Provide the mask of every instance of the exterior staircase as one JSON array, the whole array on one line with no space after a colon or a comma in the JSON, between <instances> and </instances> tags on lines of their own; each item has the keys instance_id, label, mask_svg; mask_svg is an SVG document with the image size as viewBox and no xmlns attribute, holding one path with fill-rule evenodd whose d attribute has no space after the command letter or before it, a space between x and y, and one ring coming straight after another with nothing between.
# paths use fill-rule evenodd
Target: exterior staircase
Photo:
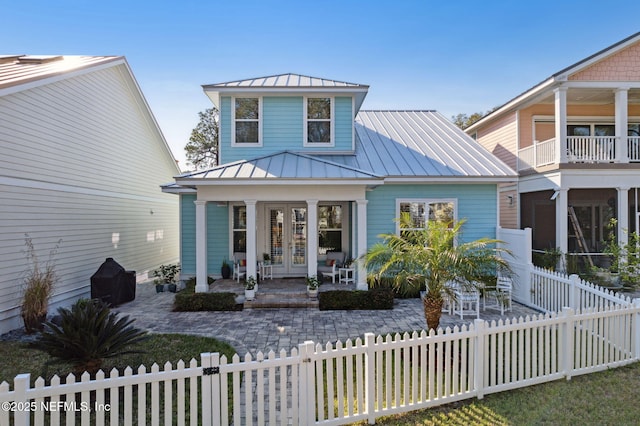
<instances>
[{"instance_id":1,"label":"exterior staircase","mask_svg":"<svg viewBox=\"0 0 640 426\"><path fill-rule=\"evenodd\" d=\"M244 309L284 308L318 308L318 298L311 299L305 290L301 291L290 290L292 291L270 292L263 292L259 291L253 301L244 301Z\"/></svg>"}]
</instances>

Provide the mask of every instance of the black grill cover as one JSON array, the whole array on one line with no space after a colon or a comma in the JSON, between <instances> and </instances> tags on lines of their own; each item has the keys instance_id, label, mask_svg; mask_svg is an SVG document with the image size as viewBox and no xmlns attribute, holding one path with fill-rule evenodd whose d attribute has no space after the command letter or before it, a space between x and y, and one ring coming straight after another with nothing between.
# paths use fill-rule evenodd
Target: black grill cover
<instances>
[{"instance_id":1,"label":"black grill cover","mask_svg":"<svg viewBox=\"0 0 640 426\"><path fill-rule=\"evenodd\" d=\"M111 306L115 306L135 299L136 284L135 271L127 271L112 258L107 258L105 261L91 277L91 299L99 299Z\"/></svg>"}]
</instances>

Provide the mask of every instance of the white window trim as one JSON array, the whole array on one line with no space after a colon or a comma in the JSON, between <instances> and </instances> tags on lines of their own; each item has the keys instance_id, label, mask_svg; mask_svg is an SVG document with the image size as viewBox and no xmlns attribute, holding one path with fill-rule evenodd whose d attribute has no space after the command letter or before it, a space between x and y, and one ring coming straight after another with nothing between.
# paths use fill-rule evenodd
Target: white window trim
<instances>
[{"instance_id":1,"label":"white window trim","mask_svg":"<svg viewBox=\"0 0 640 426\"><path fill-rule=\"evenodd\" d=\"M229 223L229 257L227 257L233 261L234 249L233 245L234 243L234 233L244 231L245 233L247 232L246 223L244 228L234 228L234 207L246 207L245 203L229 203L228 213Z\"/></svg>"},{"instance_id":2,"label":"white window trim","mask_svg":"<svg viewBox=\"0 0 640 426\"><path fill-rule=\"evenodd\" d=\"M342 228L332 228L326 230L334 230L332 231L341 230L341 239L342 251L347 253L348 256L350 251L349 243L348 230L350 227L349 216L348 211L349 211L348 207L345 203L339 202L323 202L318 204L318 224L317 228L318 230L318 235L321 231L319 221L320 219L319 214L319 210L321 206L327 207L328 206L338 205L341 206L342 212ZM326 258L326 255L320 255L318 252L319 260L322 260Z\"/></svg>"},{"instance_id":3,"label":"white window trim","mask_svg":"<svg viewBox=\"0 0 640 426\"><path fill-rule=\"evenodd\" d=\"M252 96L249 95L245 96L235 96L231 97L231 147L259 147L263 146L263 100L262 96ZM258 143L248 142L236 142L236 129L235 106L235 100L238 98L243 99L258 98ZM249 122L254 120L245 120Z\"/></svg>"},{"instance_id":4,"label":"white window trim","mask_svg":"<svg viewBox=\"0 0 640 426\"><path fill-rule=\"evenodd\" d=\"M403 198L401 199L396 199L396 217L399 218L401 213L400 210L400 205L403 203L422 203L426 206L431 203L452 203L454 209L453 213L453 217L454 223L458 223L458 200L455 198ZM400 226L399 222L396 222L396 234L400 236ZM425 224L429 223L428 222L428 218L425 218ZM425 213L427 213L429 209L425 209Z\"/></svg>"},{"instance_id":5,"label":"white window trim","mask_svg":"<svg viewBox=\"0 0 640 426\"><path fill-rule=\"evenodd\" d=\"M315 96L303 96L303 147L335 147L335 96L325 96L319 94ZM319 142L308 142L308 104L308 99L315 99L318 98L326 98L330 99L331 106L330 107L330 119L325 121L330 121L330 141L325 143ZM311 120L314 121L322 121L320 120Z\"/></svg>"}]
</instances>

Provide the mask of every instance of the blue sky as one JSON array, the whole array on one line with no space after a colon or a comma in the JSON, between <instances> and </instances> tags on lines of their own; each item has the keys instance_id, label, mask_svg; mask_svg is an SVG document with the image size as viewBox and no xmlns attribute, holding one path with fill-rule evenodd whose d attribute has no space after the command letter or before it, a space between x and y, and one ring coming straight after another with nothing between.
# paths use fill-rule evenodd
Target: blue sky
<instances>
[{"instance_id":1,"label":"blue sky","mask_svg":"<svg viewBox=\"0 0 640 426\"><path fill-rule=\"evenodd\" d=\"M184 146L198 119L197 112L212 106L200 87L204 84L290 72L371 85L363 109L435 109L447 116L486 110L503 103L558 71L640 30L640 1L630 1L496 1L340 1L196 1L186 0L178 2L119 0L97 2L91 0L23 1L1 0L0 36L1 54L56 54L125 55L175 156L184 165Z\"/></svg>"}]
</instances>

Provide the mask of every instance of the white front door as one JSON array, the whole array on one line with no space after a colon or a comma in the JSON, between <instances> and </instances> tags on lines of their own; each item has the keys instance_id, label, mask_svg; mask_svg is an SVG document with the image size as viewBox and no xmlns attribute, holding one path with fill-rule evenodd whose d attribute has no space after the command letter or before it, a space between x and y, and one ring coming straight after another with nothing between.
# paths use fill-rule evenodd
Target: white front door
<instances>
[{"instance_id":1,"label":"white front door","mask_svg":"<svg viewBox=\"0 0 640 426\"><path fill-rule=\"evenodd\" d=\"M307 272L307 207L303 204L267 204L266 209L266 222L267 228L266 232L267 246L271 259L274 274L286 276L304 276Z\"/></svg>"}]
</instances>

